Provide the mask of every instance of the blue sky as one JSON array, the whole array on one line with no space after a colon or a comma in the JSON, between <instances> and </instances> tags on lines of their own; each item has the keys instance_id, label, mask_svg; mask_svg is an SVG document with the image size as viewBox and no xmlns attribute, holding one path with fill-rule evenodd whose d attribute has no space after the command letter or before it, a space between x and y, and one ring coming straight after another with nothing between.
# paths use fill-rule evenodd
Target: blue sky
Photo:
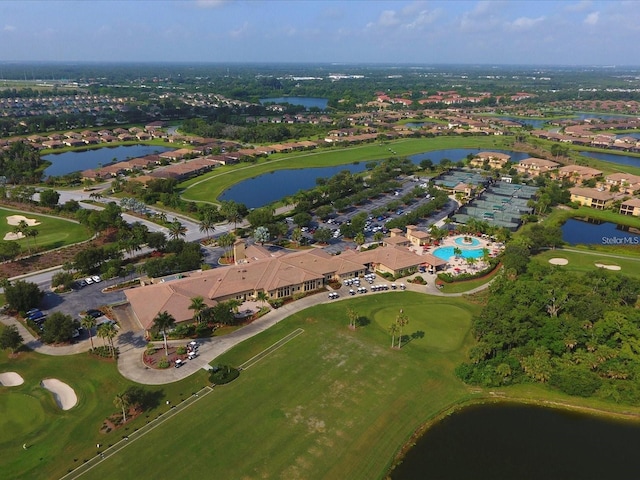
<instances>
[{"instance_id":1,"label":"blue sky","mask_svg":"<svg viewBox=\"0 0 640 480\"><path fill-rule=\"evenodd\" d=\"M354 62L398 63L608 65L640 65L640 1L564 1L536 0L486 1L320 0L77 0L73 1L51 0L0 0L0 61L136 61L229 62Z\"/></svg>"}]
</instances>

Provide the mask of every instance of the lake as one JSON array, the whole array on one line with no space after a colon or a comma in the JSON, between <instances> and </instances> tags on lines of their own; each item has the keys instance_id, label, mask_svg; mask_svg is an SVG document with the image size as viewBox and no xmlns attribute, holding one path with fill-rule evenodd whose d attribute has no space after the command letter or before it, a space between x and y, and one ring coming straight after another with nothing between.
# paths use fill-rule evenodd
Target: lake
<instances>
[{"instance_id":1,"label":"lake","mask_svg":"<svg viewBox=\"0 0 640 480\"><path fill-rule=\"evenodd\" d=\"M261 104L270 103L280 104L284 103L288 103L294 105L299 105L304 106L307 110L313 107L317 107L321 110L326 110L328 103L328 98L310 97L298 97L292 96L290 97L282 97L264 98L259 100Z\"/></svg>"},{"instance_id":2,"label":"lake","mask_svg":"<svg viewBox=\"0 0 640 480\"><path fill-rule=\"evenodd\" d=\"M343 170L347 170L354 174L364 171L368 161L362 161L358 163L329 167L322 167L302 169L290 169L274 171L245 180L238 183L223 192L217 199L222 200L232 200L238 203L243 203L249 208L258 208L296 193L301 190L307 190L316 186L316 178L329 178ZM407 157L416 165L425 159L429 159L435 164L439 164L445 157L455 162L465 159L467 155L487 150L485 149L470 149L448 149L427 152ZM517 161L529 157L527 153L490 149L493 151L512 155L512 161Z\"/></svg>"},{"instance_id":3,"label":"lake","mask_svg":"<svg viewBox=\"0 0 640 480\"><path fill-rule=\"evenodd\" d=\"M483 149L477 148L473 149L469 148L463 148L459 149L455 149L437 150L414 155L407 157L415 164L419 164L422 160L429 159L435 164L439 164L444 159L448 159L453 162L457 162L465 159L470 154L477 154L484 151L491 151L511 155L511 161L516 162L530 157L528 153L493 149Z\"/></svg>"},{"instance_id":4,"label":"lake","mask_svg":"<svg viewBox=\"0 0 640 480\"><path fill-rule=\"evenodd\" d=\"M578 154L593 158L603 161L614 163L627 165L631 166L640 167L640 157L634 157L626 155L621 155L604 153L594 152L580 151Z\"/></svg>"},{"instance_id":5,"label":"lake","mask_svg":"<svg viewBox=\"0 0 640 480\"><path fill-rule=\"evenodd\" d=\"M566 480L571 479L594 480L632 478L640 477L640 464L637 459L640 425L636 423L624 423L576 413L539 407L510 404L473 406L446 417L428 430L407 453L403 462L390 474L393 480L450 479L494 480L499 479L530 480Z\"/></svg>"},{"instance_id":6,"label":"lake","mask_svg":"<svg viewBox=\"0 0 640 480\"><path fill-rule=\"evenodd\" d=\"M106 147L95 149L44 155L42 159L52 163L44 172L45 176L61 176L74 172L97 168L104 166L115 161L122 161L133 158L142 157L153 154L157 154L173 150L173 148L159 146L141 145L132 145L126 146Z\"/></svg>"},{"instance_id":7,"label":"lake","mask_svg":"<svg viewBox=\"0 0 640 480\"><path fill-rule=\"evenodd\" d=\"M629 231L629 227L617 225L610 222L602 222L595 220L588 220L568 219L562 226L563 240L572 245L582 244L587 245L640 245L640 236L637 229ZM637 226L640 230L640 219Z\"/></svg>"},{"instance_id":8,"label":"lake","mask_svg":"<svg viewBox=\"0 0 640 480\"><path fill-rule=\"evenodd\" d=\"M233 200L238 203L243 203L249 208L258 208L279 200L287 196L292 195L301 190L307 190L316 186L316 178L329 178L344 170L348 170L352 173L358 173L366 170L366 162L329 167L278 170L245 180L236 184L222 193L218 200Z\"/></svg>"}]
</instances>

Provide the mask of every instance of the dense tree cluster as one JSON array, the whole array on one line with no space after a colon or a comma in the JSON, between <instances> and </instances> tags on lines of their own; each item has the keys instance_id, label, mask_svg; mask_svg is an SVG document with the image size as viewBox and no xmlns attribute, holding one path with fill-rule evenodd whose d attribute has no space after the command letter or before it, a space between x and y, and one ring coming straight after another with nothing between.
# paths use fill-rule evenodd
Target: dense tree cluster
<instances>
[{"instance_id":1,"label":"dense tree cluster","mask_svg":"<svg viewBox=\"0 0 640 480\"><path fill-rule=\"evenodd\" d=\"M41 159L37 150L33 147L23 142L20 141L11 143L8 149L4 150L0 150L0 175L3 175L8 183L16 184L25 183L35 183L40 181L43 172L46 167L46 163Z\"/></svg>"},{"instance_id":2,"label":"dense tree cluster","mask_svg":"<svg viewBox=\"0 0 640 480\"><path fill-rule=\"evenodd\" d=\"M640 312L636 307L640 290L640 281L623 275L602 270L588 274L574 273L555 267L530 262L525 273L515 278L506 275L496 280L492 286L489 301L480 314L473 319L473 332L478 342L470 353L470 362L457 367L457 374L468 383L492 386L529 382L547 383L569 394L585 396L595 396L640 405Z\"/></svg>"}]
</instances>

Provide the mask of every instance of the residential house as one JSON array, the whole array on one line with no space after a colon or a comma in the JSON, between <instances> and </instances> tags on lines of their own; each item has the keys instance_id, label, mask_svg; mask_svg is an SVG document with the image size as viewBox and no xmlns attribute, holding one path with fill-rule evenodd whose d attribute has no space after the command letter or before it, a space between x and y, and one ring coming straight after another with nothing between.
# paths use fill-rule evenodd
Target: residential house
<instances>
[{"instance_id":1,"label":"residential house","mask_svg":"<svg viewBox=\"0 0 640 480\"><path fill-rule=\"evenodd\" d=\"M567 165L559 168L553 172L552 177L558 179L565 179L569 180L577 185L579 185L588 180L594 179L601 176L603 172L599 170L590 167L579 165Z\"/></svg>"},{"instance_id":2,"label":"residential house","mask_svg":"<svg viewBox=\"0 0 640 480\"><path fill-rule=\"evenodd\" d=\"M532 157L522 160L515 166L517 173L533 176L538 176L545 173L550 172L557 168L560 164L553 161Z\"/></svg>"},{"instance_id":3,"label":"residential house","mask_svg":"<svg viewBox=\"0 0 640 480\"><path fill-rule=\"evenodd\" d=\"M609 206L617 196L609 192L594 188L572 187L569 191L571 195L571 201L579 203L581 205L590 207L596 209L602 210Z\"/></svg>"},{"instance_id":4,"label":"residential house","mask_svg":"<svg viewBox=\"0 0 640 480\"><path fill-rule=\"evenodd\" d=\"M498 152L480 152L474 156L474 157L470 162L470 166L478 168L482 168L485 164L494 169L500 169L504 167L511 157L510 155Z\"/></svg>"},{"instance_id":5,"label":"residential house","mask_svg":"<svg viewBox=\"0 0 640 480\"><path fill-rule=\"evenodd\" d=\"M640 217L640 198L632 198L625 201L621 204L620 211L621 214L626 215L636 216Z\"/></svg>"}]
</instances>

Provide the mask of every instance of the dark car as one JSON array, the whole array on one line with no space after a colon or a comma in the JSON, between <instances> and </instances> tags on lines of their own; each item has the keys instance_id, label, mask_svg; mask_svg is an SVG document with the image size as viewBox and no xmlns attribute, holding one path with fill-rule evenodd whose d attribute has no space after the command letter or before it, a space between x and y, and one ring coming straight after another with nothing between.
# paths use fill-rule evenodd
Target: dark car
<instances>
[{"instance_id":1,"label":"dark car","mask_svg":"<svg viewBox=\"0 0 640 480\"><path fill-rule=\"evenodd\" d=\"M101 311L96 309L89 309L88 311L87 309L86 315L93 317L95 319L96 319L104 315L105 314Z\"/></svg>"}]
</instances>

